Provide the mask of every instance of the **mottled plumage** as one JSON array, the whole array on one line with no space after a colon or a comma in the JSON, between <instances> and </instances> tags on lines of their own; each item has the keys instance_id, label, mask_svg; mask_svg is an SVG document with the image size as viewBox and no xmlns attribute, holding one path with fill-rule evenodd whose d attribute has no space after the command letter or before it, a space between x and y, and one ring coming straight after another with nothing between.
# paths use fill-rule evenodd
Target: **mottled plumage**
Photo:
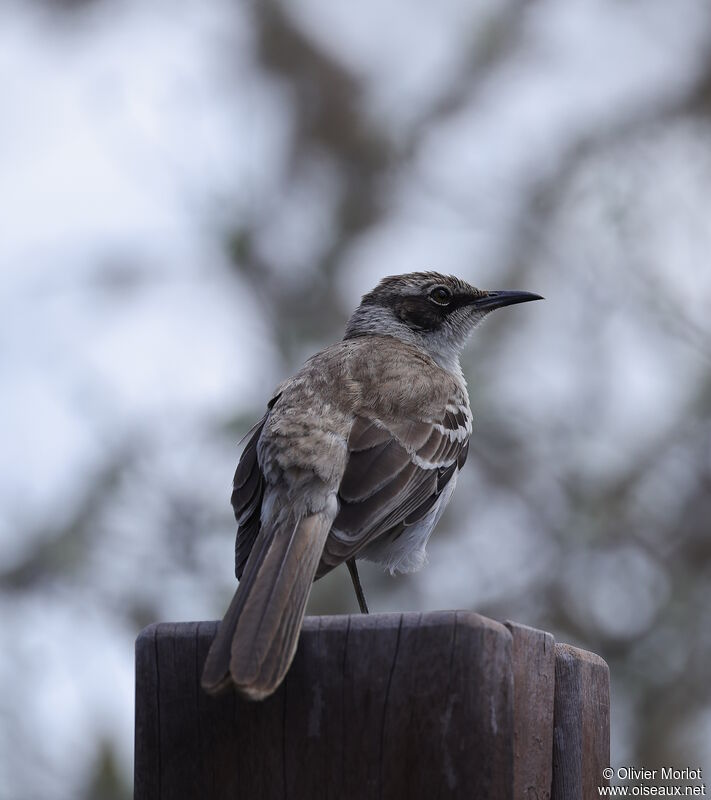
<instances>
[{"instance_id":1,"label":"mottled plumage","mask_svg":"<svg viewBox=\"0 0 711 800\"><path fill-rule=\"evenodd\" d=\"M466 460L473 419L458 357L471 330L492 308L539 297L522 293L481 292L458 279L431 272L389 277L365 297L349 322L344 339L315 355L293 376L278 387L244 449L234 479L232 502L238 523L235 565L240 584L210 651L203 675L203 687L212 693L232 683L247 697L260 698L274 692L292 659L312 581L342 563L359 557L374 561L394 572L413 571L424 565L426 544L454 489L458 473Z\"/></svg>"}]
</instances>

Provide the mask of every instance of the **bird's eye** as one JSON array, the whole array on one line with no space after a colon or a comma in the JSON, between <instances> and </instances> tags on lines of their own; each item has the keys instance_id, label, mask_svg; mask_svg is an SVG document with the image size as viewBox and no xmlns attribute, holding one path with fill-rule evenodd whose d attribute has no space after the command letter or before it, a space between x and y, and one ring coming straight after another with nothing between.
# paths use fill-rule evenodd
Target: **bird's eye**
<instances>
[{"instance_id":1,"label":"bird's eye","mask_svg":"<svg viewBox=\"0 0 711 800\"><path fill-rule=\"evenodd\" d=\"M439 286L432 289L429 296L432 301L438 305L445 306L451 302L452 296L451 292L446 287Z\"/></svg>"}]
</instances>

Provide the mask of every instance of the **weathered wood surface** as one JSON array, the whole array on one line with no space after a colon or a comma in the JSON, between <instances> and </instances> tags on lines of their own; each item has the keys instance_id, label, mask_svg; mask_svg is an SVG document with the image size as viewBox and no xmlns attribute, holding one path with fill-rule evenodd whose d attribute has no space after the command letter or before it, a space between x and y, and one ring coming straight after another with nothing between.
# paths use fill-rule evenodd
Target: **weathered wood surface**
<instances>
[{"instance_id":1,"label":"weathered wood surface","mask_svg":"<svg viewBox=\"0 0 711 800\"><path fill-rule=\"evenodd\" d=\"M549 800L551 791L552 769L555 659L555 641L551 634L512 622L506 622L513 637L514 708L514 778L513 797L534 800Z\"/></svg>"},{"instance_id":2,"label":"weathered wood surface","mask_svg":"<svg viewBox=\"0 0 711 800\"><path fill-rule=\"evenodd\" d=\"M595 654L564 644L557 644L555 663L555 692L552 800L566 800L577 797L586 800L599 797L598 787L610 785L602 776L603 769L610 766L609 701L609 669L605 661Z\"/></svg>"},{"instance_id":3,"label":"weathered wood surface","mask_svg":"<svg viewBox=\"0 0 711 800\"><path fill-rule=\"evenodd\" d=\"M591 765L604 758L604 736L588 734L608 723L594 718L594 706L581 703L580 684L569 676L585 672L574 649L555 650L552 636L509 622L509 629L468 611L421 614L386 614L306 618L295 659L282 687L271 698L254 704L230 693L214 699L199 689L200 672L218 623L206 622L151 625L143 631L136 642L136 721L135 800L309 798L454 798L543 800L550 797L551 769L568 768L566 757L553 760L553 687L558 668L564 671L555 688L556 737L584 748L592 742L599 750L586 756L556 790L555 800L593 797L583 785ZM604 686L597 682L596 697L604 705ZM574 709L582 710L581 725L576 729ZM567 660L554 662L553 652L564 653Z\"/></svg>"}]
</instances>

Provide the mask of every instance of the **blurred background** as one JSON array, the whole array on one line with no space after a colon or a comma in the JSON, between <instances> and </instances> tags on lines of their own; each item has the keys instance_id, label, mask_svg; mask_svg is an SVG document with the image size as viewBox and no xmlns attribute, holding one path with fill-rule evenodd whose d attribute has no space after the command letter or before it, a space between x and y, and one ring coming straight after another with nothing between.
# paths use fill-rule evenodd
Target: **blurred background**
<instances>
[{"instance_id":1,"label":"blurred background","mask_svg":"<svg viewBox=\"0 0 711 800\"><path fill-rule=\"evenodd\" d=\"M642 767L711 767L711 49L711 7L703 0L472 0L364 2L197 0L4 0L0 6L0 436L0 796L6 800L131 797L134 637L149 621L218 619L232 596L234 525L228 498L241 435L260 417L272 389L310 354L337 339L360 296L386 274L423 269L454 273L481 287L538 291L547 301L498 312L473 338L463 360L475 415L473 447L454 500L429 547L430 563L420 574L393 578L365 565L361 574L372 611L465 608L534 626L603 655L612 669L612 763ZM311 613L357 611L347 572L340 568L314 587Z\"/></svg>"}]
</instances>

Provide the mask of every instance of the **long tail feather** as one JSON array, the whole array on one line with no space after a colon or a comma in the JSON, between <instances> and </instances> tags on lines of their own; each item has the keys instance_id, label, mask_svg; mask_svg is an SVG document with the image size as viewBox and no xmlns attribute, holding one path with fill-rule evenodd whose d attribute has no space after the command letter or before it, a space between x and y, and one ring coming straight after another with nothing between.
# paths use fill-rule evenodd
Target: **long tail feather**
<instances>
[{"instance_id":1,"label":"long tail feather","mask_svg":"<svg viewBox=\"0 0 711 800\"><path fill-rule=\"evenodd\" d=\"M282 681L293 659L309 593L332 521L332 514L322 513L298 519L290 518L273 528L262 528L254 544L238 588L210 649L202 675L202 687L214 695L233 683L243 695L252 699L261 699L273 693Z\"/></svg>"}]
</instances>

